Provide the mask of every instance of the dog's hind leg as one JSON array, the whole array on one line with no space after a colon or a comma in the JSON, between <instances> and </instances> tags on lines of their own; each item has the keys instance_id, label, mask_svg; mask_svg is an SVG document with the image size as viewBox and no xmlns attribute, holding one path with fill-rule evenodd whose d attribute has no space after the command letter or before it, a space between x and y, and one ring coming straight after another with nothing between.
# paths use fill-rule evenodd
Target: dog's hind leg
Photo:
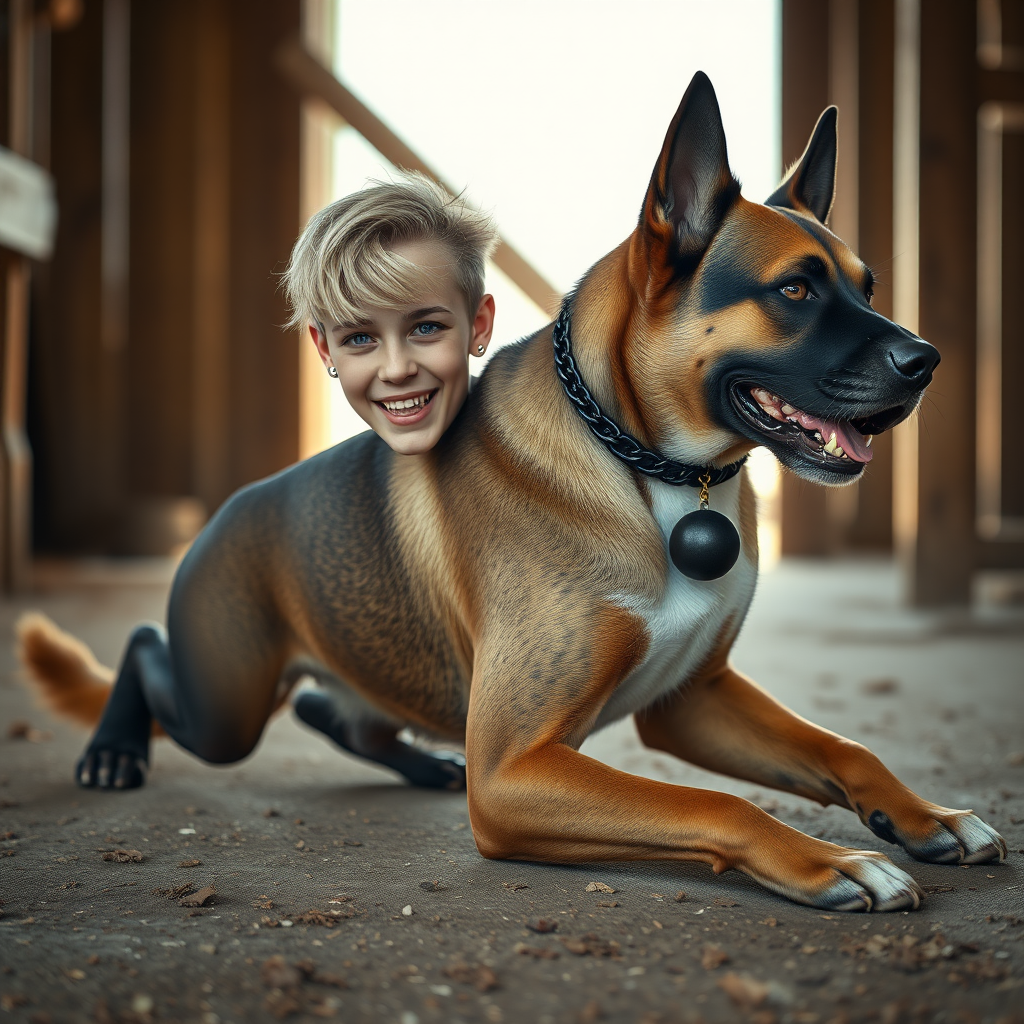
<instances>
[{"instance_id":1,"label":"dog's hind leg","mask_svg":"<svg viewBox=\"0 0 1024 1024\"><path fill-rule=\"evenodd\" d=\"M324 685L327 689L305 690L297 695L293 705L297 717L308 726L324 734L344 750L397 771L414 786L464 791L466 784L465 758L457 752L423 750L399 738L398 734L402 726L388 720L355 694L339 680L320 669L307 667L289 669L288 676L296 678L302 675L311 675Z\"/></svg>"},{"instance_id":2,"label":"dog's hind leg","mask_svg":"<svg viewBox=\"0 0 1024 1024\"><path fill-rule=\"evenodd\" d=\"M750 680L726 666L720 666L683 687L673 699L635 716L643 743L710 770L807 797L824 805L836 804L855 811L867 827L887 841L901 846L918 860L941 863L980 863L1006 860L1006 843L992 828L970 811L949 809L924 800L899 781L869 749L801 718L778 702Z\"/></svg>"}]
</instances>

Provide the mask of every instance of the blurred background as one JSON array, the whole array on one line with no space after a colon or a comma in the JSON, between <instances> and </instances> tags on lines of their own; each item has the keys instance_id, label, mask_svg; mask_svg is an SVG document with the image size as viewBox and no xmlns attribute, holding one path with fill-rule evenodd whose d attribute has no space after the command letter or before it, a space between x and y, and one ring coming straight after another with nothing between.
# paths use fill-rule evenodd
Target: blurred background
<instances>
[{"instance_id":1,"label":"blurred background","mask_svg":"<svg viewBox=\"0 0 1024 1024\"><path fill-rule=\"evenodd\" d=\"M630 232L668 123L694 70L706 70L719 92L733 166L749 199L763 200L802 150L819 113L830 102L840 107L840 167L831 226L876 270L876 307L937 345L944 359L919 418L875 440L875 459L859 486L828 491L785 476L762 450L753 461L767 564L782 556L895 558L911 605L954 605L1020 599L1024 569L1024 460L1012 441L1016 386L1024 367L1024 205L1024 0L428 0L1 0L0 5L0 236L3 442L0 457L0 579L14 593L69 559L176 555L230 492L363 429L325 373L308 338L280 330L287 316L278 286L291 246L312 211L399 166L421 168L494 213L503 238L487 277L498 306L496 341L505 344L545 324L576 277Z\"/></svg>"}]
</instances>

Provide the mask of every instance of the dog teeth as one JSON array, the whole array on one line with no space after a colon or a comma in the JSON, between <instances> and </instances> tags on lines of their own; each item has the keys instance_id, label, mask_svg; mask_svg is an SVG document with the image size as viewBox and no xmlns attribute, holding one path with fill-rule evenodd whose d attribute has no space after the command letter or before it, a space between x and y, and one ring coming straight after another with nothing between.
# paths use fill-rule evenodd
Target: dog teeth
<instances>
[{"instance_id":1,"label":"dog teeth","mask_svg":"<svg viewBox=\"0 0 1024 1024\"><path fill-rule=\"evenodd\" d=\"M796 408L791 405L787 403L782 403L781 408L782 412L788 416L789 416L796 412Z\"/></svg>"},{"instance_id":2,"label":"dog teeth","mask_svg":"<svg viewBox=\"0 0 1024 1024\"><path fill-rule=\"evenodd\" d=\"M872 443L873 439L873 435L866 435L866 447L870 447Z\"/></svg>"},{"instance_id":3,"label":"dog teeth","mask_svg":"<svg viewBox=\"0 0 1024 1024\"><path fill-rule=\"evenodd\" d=\"M830 454L836 454L837 447L836 440L836 435L833 431L828 441L824 446L824 451Z\"/></svg>"}]
</instances>

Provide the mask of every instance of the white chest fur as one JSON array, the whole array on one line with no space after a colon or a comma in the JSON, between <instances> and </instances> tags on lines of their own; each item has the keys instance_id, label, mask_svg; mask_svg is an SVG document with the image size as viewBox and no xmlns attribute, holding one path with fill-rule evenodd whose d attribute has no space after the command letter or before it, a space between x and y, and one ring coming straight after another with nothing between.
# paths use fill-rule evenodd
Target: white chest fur
<instances>
[{"instance_id":1,"label":"white chest fur","mask_svg":"<svg viewBox=\"0 0 1024 1024\"><path fill-rule=\"evenodd\" d=\"M719 638L722 626L731 616L738 625L750 604L756 581L756 554L743 549L734 568L718 580L703 582L684 577L668 559L668 537L679 518L698 508L698 491L691 487L674 487L659 481L650 481L653 509L665 546L668 580L661 601L655 605L628 593L614 594L612 599L645 620L651 639L645 659L622 681L603 708L594 727L599 728L647 706L676 689L706 660ZM727 516L739 530L740 476L711 489L711 507Z\"/></svg>"}]
</instances>

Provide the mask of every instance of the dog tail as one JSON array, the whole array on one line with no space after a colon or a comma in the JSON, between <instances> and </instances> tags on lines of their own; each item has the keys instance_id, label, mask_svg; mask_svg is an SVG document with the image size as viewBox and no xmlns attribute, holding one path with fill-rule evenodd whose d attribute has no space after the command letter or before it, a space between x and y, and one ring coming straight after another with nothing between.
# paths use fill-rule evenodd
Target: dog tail
<instances>
[{"instance_id":1,"label":"dog tail","mask_svg":"<svg viewBox=\"0 0 1024 1024\"><path fill-rule=\"evenodd\" d=\"M54 714L82 725L95 726L99 721L110 694L115 677L114 671L100 664L91 651L83 642L62 630L46 616L36 611L23 614L16 624L19 646L19 657L28 677L34 684L43 704ZM154 721L153 736L164 735L163 731Z\"/></svg>"}]
</instances>

